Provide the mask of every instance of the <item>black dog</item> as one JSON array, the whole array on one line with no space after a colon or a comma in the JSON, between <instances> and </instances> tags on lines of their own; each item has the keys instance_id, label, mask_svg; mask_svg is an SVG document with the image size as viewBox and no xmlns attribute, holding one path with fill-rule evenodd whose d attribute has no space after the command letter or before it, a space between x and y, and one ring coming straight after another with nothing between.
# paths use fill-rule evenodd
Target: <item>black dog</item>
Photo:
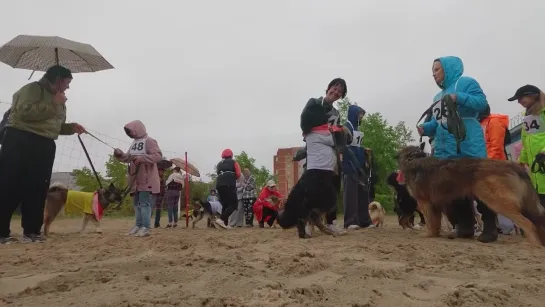
<instances>
[{"instance_id":1,"label":"black dog","mask_svg":"<svg viewBox=\"0 0 545 307\"><path fill-rule=\"evenodd\" d=\"M387 179L387 184L394 189L394 200L395 204L394 211L398 217L398 221L403 215L411 215L409 223L414 226L414 212L418 213L420 220L420 226L425 226L425 220L424 216L422 212L418 210L418 206L417 202L409 193L405 185L400 185L397 180L398 172L392 172Z\"/></svg>"}]
</instances>

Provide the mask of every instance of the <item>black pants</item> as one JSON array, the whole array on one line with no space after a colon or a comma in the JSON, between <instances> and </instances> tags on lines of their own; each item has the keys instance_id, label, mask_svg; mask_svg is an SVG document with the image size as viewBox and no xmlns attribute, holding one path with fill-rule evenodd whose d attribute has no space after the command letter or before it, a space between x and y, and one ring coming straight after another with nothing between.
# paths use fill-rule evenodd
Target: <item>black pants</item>
<instances>
[{"instance_id":1,"label":"black pants","mask_svg":"<svg viewBox=\"0 0 545 307\"><path fill-rule=\"evenodd\" d=\"M338 202L338 195L340 194L341 186L341 176L339 175L334 175L333 178L333 185L335 193L335 200L331 211L327 214L326 215L326 223L329 224L333 224L333 221L336 220L338 207L337 200Z\"/></svg>"},{"instance_id":2,"label":"black pants","mask_svg":"<svg viewBox=\"0 0 545 307\"><path fill-rule=\"evenodd\" d=\"M224 221L225 225L228 225L228 219L231 214L237 209L238 204L238 200L236 186L218 186L217 189L219 199L222 205L222 212L220 218Z\"/></svg>"},{"instance_id":3,"label":"black pants","mask_svg":"<svg viewBox=\"0 0 545 307\"><path fill-rule=\"evenodd\" d=\"M24 234L40 234L43 221L43 215L46 197L50 182L55 155L56 147L54 140L50 139L28 132L8 127L0 152L0 237L7 237L10 233L10 224L12 216L17 207L21 204L22 223Z\"/></svg>"},{"instance_id":4,"label":"black pants","mask_svg":"<svg viewBox=\"0 0 545 307\"><path fill-rule=\"evenodd\" d=\"M263 207L262 220L259 222L260 226L260 227L264 225L265 221L271 228L278 215L278 212L274 210L267 207ZM267 221L267 217L269 217L269 218Z\"/></svg>"}]
</instances>

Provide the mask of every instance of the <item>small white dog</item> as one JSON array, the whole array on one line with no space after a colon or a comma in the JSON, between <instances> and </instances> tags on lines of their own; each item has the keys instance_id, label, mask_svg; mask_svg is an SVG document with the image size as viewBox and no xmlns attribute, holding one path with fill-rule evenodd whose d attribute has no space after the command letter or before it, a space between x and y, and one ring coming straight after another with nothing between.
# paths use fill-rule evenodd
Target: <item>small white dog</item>
<instances>
[{"instance_id":1,"label":"small white dog","mask_svg":"<svg viewBox=\"0 0 545 307\"><path fill-rule=\"evenodd\" d=\"M384 222L385 215L386 213L384 209L379 202L375 201L374 201L369 204L368 208L372 223L373 224L377 227L379 227L383 226Z\"/></svg>"}]
</instances>

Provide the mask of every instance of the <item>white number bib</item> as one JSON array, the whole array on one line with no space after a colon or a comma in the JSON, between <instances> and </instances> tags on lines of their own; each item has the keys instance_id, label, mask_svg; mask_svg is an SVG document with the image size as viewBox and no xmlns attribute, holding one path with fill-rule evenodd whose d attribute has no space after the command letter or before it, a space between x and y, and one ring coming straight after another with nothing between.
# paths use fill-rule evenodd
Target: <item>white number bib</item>
<instances>
[{"instance_id":1,"label":"white number bib","mask_svg":"<svg viewBox=\"0 0 545 307\"><path fill-rule=\"evenodd\" d=\"M128 153L133 156L144 155L146 154L146 143L147 139L137 139L135 140L134 140L129 149Z\"/></svg>"},{"instance_id":2,"label":"white number bib","mask_svg":"<svg viewBox=\"0 0 545 307\"><path fill-rule=\"evenodd\" d=\"M361 146L363 142L364 133L355 129L354 128L351 122L347 121L347 122L352 128L353 132L352 143L351 142L350 146L358 147L362 147Z\"/></svg>"},{"instance_id":3,"label":"white number bib","mask_svg":"<svg viewBox=\"0 0 545 307\"><path fill-rule=\"evenodd\" d=\"M523 117L523 129L529 134L541 133L545 132L545 125L542 120L540 115L528 115Z\"/></svg>"},{"instance_id":4,"label":"white number bib","mask_svg":"<svg viewBox=\"0 0 545 307\"><path fill-rule=\"evenodd\" d=\"M351 142L350 146L358 147L362 147L361 146L363 142L364 133L359 131L354 130L353 133L352 144Z\"/></svg>"},{"instance_id":5,"label":"white number bib","mask_svg":"<svg viewBox=\"0 0 545 307\"><path fill-rule=\"evenodd\" d=\"M441 101L438 101L434 106L432 110L434 118L437 120L435 121L445 124L447 123L447 113L446 104L441 103Z\"/></svg>"},{"instance_id":6,"label":"white number bib","mask_svg":"<svg viewBox=\"0 0 545 307\"><path fill-rule=\"evenodd\" d=\"M333 115L329 117L328 122L329 126L331 126L336 125L338 120L338 116L334 115Z\"/></svg>"}]
</instances>

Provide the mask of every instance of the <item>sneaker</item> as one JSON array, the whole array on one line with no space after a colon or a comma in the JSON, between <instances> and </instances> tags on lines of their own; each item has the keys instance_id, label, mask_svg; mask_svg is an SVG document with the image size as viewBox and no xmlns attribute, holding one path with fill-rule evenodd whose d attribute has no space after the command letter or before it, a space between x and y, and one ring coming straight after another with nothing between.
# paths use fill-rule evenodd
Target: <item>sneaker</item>
<instances>
[{"instance_id":1,"label":"sneaker","mask_svg":"<svg viewBox=\"0 0 545 307\"><path fill-rule=\"evenodd\" d=\"M329 224L325 226L330 230L330 231L334 233L338 236L345 235L347 234L347 231L343 229L339 229L335 224Z\"/></svg>"},{"instance_id":2,"label":"sneaker","mask_svg":"<svg viewBox=\"0 0 545 307\"><path fill-rule=\"evenodd\" d=\"M136 226L135 226L126 234L129 235L134 235L139 231L140 227Z\"/></svg>"},{"instance_id":3,"label":"sneaker","mask_svg":"<svg viewBox=\"0 0 545 307\"><path fill-rule=\"evenodd\" d=\"M228 229L228 227L231 227L226 225L225 225L224 221L219 218L218 218L214 220L215 225L216 225L224 229Z\"/></svg>"},{"instance_id":4,"label":"sneaker","mask_svg":"<svg viewBox=\"0 0 545 307\"><path fill-rule=\"evenodd\" d=\"M160 228L160 224L156 224L155 223L154 228Z\"/></svg>"},{"instance_id":5,"label":"sneaker","mask_svg":"<svg viewBox=\"0 0 545 307\"><path fill-rule=\"evenodd\" d=\"M357 230L361 228L360 226L356 225L349 225L347 228L347 229L352 230Z\"/></svg>"},{"instance_id":6,"label":"sneaker","mask_svg":"<svg viewBox=\"0 0 545 307\"><path fill-rule=\"evenodd\" d=\"M149 228L145 227L143 227L139 229L135 236L140 237L145 237L150 236L151 232Z\"/></svg>"},{"instance_id":7,"label":"sneaker","mask_svg":"<svg viewBox=\"0 0 545 307\"><path fill-rule=\"evenodd\" d=\"M29 234L23 236L22 242L29 243L42 243L46 241L45 237L44 237L40 235L33 234Z\"/></svg>"},{"instance_id":8,"label":"sneaker","mask_svg":"<svg viewBox=\"0 0 545 307\"><path fill-rule=\"evenodd\" d=\"M171 228L172 226L173 225L169 224L165 227L167 228Z\"/></svg>"},{"instance_id":9,"label":"sneaker","mask_svg":"<svg viewBox=\"0 0 545 307\"><path fill-rule=\"evenodd\" d=\"M16 243L19 241L15 238L10 236L6 237L0 237L0 244L4 244L8 245L9 244Z\"/></svg>"},{"instance_id":10,"label":"sneaker","mask_svg":"<svg viewBox=\"0 0 545 307\"><path fill-rule=\"evenodd\" d=\"M178 225L176 223L171 226L174 228L176 228Z\"/></svg>"}]
</instances>

